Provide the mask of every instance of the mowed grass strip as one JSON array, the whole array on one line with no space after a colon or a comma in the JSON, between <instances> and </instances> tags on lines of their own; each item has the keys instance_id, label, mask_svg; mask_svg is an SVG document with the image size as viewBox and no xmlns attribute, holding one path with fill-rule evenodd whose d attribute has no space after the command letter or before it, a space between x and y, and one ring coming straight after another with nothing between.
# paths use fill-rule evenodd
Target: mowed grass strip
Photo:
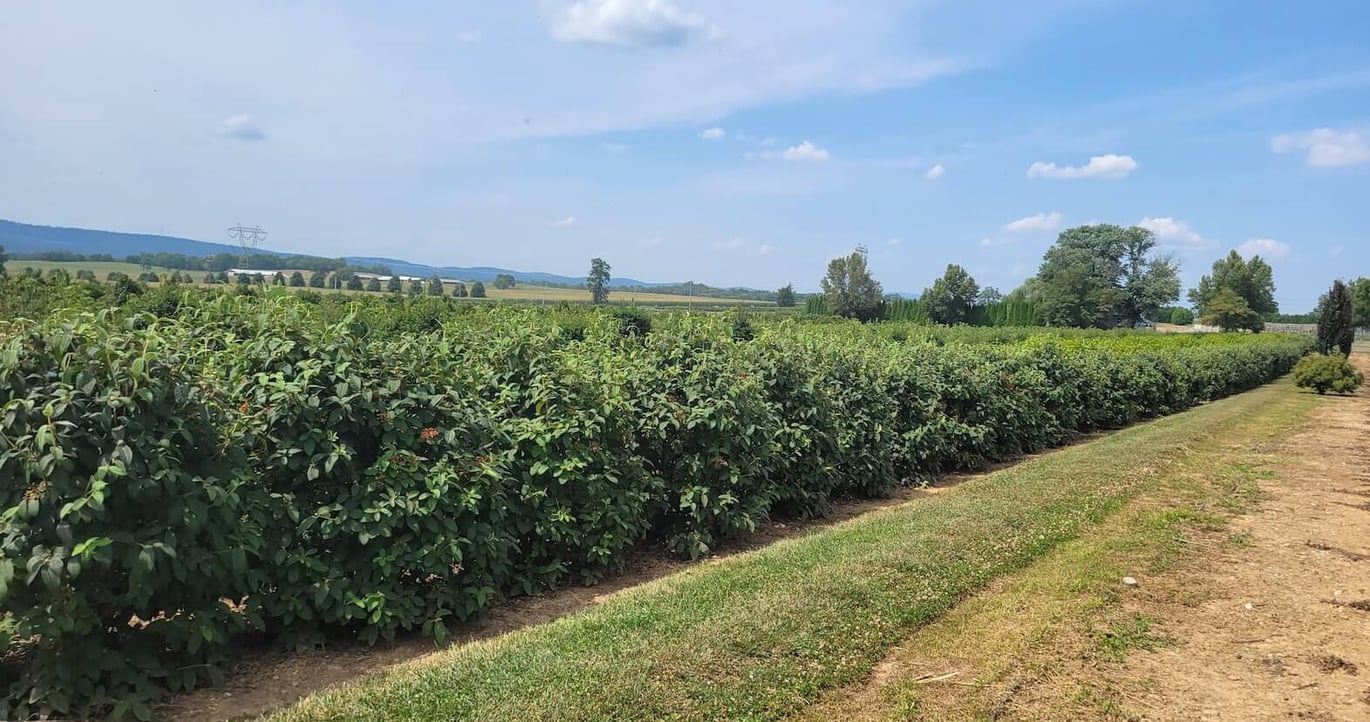
<instances>
[{"instance_id":1,"label":"mowed grass strip","mask_svg":"<svg viewBox=\"0 0 1370 722\"><path fill-rule=\"evenodd\" d=\"M1156 476L1178 466L1187 455L1219 448L1233 428L1280 411L1268 402L1279 387L1267 387L1018 464L934 495L746 554L711 563L617 594L596 608L551 623L432 655L354 684L311 697L276 717L281 720L362 719L446 720L455 719L775 719L805 709L826 690L865 679L883 656L917 629L999 575L1022 567L1116 510Z\"/></svg>"},{"instance_id":2,"label":"mowed grass strip","mask_svg":"<svg viewBox=\"0 0 1370 722\"><path fill-rule=\"evenodd\" d=\"M900 719L959 720L1014 719L1083 720L1134 719L1129 700L1144 697L1156 681L1127 673L1121 661L1131 653L1184 642L1166 637L1166 618L1151 617L1152 609L1197 605L1210 593L1200 579L1180 567L1202 556L1221 558L1227 550L1250 542L1227 530L1229 518L1253 509L1277 459L1270 447L1307 427L1311 412L1328 399L1299 391L1288 380L1249 394L1261 403L1258 411L1224 426L1221 434L1196 439L1189 453L1173 457L1123 509L1028 566L997 579L985 590L917 631L883 658L878 683L835 689L801 714L804 721ZM1142 590L1126 588L1120 581L1125 575L1141 578ZM954 674L954 683L930 682L928 678ZM1136 611L1141 599L1151 604L1145 615Z\"/></svg>"}]
</instances>

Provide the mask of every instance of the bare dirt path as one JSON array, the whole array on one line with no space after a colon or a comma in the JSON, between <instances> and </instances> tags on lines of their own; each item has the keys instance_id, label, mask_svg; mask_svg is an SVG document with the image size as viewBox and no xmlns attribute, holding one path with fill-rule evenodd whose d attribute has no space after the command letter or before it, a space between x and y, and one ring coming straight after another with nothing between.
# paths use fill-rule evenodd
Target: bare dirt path
<instances>
[{"instance_id":1,"label":"bare dirt path","mask_svg":"<svg viewBox=\"0 0 1370 722\"><path fill-rule=\"evenodd\" d=\"M1249 545L1213 558L1207 574L1187 581L1203 583L1207 598L1194 608L1168 608L1157 600L1155 614L1165 620L1164 631L1182 643L1151 654L1131 655L1124 674L1155 681L1155 686L1131 708L1148 719L1239 720L1287 719L1370 720L1370 392L1364 389L1354 397L1328 399L1315 411L1313 427L1280 445L1279 482L1262 485L1266 494L1259 513L1236 520L1234 528L1250 540ZM1370 356L1362 354L1355 359L1362 370L1370 370Z\"/></svg>"}]
</instances>

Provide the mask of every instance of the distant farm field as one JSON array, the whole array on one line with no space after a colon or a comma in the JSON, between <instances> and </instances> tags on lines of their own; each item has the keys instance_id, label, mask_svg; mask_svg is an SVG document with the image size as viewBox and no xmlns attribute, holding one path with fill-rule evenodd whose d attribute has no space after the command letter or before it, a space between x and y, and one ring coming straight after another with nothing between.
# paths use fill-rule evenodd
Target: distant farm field
<instances>
[{"instance_id":1,"label":"distant farm field","mask_svg":"<svg viewBox=\"0 0 1370 722\"><path fill-rule=\"evenodd\" d=\"M79 270L91 270L102 282L110 272L120 272L135 278L141 273L149 270L138 264L122 262L98 262L94 261L60 262L33 260L9 260L6 265L12 273L18 273L27 267L46 273L59 268L74 276ZM585 289L524 285L509 289L497 289L488 281L485 285L487 299L526 302L589 302L589 293ZM724 305L771 306L775 304L764 301L696 296L612 289L609 299L611 303ZM192 276L197 285L203 285L204 271L181 271ZM160 274L171 274L175 269L152 267L151 271ZM445 284L444 295L451 294L452 284ZM468 291L475 282L464 281ZM348 293L372 295L365 291L353 291ZM306 271L302 274L307 278L311 275ZM375 296L386 292L382 292L372 292ZM327 289L313 289L321 292Z\"/></svg>"}]
</instances>

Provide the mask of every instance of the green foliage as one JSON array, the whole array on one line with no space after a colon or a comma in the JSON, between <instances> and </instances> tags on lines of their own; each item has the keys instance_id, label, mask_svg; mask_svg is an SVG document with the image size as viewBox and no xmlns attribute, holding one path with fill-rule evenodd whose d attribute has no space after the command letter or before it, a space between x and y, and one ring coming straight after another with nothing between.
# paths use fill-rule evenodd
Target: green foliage
<instances>
[{"instance_id":1,"label":"green foliage","mask_svg":"<svg viewBox=\"0 0 1370 722\"><path fill-rule=\"evenodd\" d=\"M792 284L788 284L778 290L776 296L776 305L780 307L794 307L796 304L796 296Z\"/></svg>"},{"instance_id":2,"label":"green foliage","mask_svg":"<svg viewBox=\"0 0 1370 722\"><path fill-rule=\"evenodd\" d=\"M609 285L611 278L611 266L601 258L594 258L591 262L591 266L585 286L590 290L592 302L598 304L607 302L610 292Z\"/></svg>"},{"instance_id":3,"label":"green foliage","mask_svg":"<svg viewBox=\"0 0 1370 722\"><path fill-rule=\"evenodd\" d=\"M444 287L440 278L436 276L433 276L428 279L426 288L428 295L440 297L440 296L444 295Z\"/></svg>"},{"instance_id":4,"label":"green foliage","mask_svg":"<svg viewBox=\"0 0 1370 722\"><path fill-rule=\"evenodd\" d=\"M310 276L308 285L312 288L325 288L328 275L323 271L314 271Z\"/></svg>"},{"instance_id":5,"label":"green foliage","mask_svg":"<svg viewBox=\"0 0 1370 722\"><path fill-rule=\"evenodd\" d=\"M1314 389L1319 395L1329 392L1341 394L1351 393L1361 386L1364 381L1363 375L1350 364L1345 356L1339 354L1325 355L1320 353L1307 355L1297 363L1292 372L1297 387Z\"/></svg>"},{"instance_id":6,"label":"green foliage","mask_svg":"<svg viewBox=\"0 0 1370 722\"><path fill-rule=\"evenodd\" d=\"M487 296L486 289L482 281L475 281L472 285L470 291L470 297L475 298L486 298Z\"/></svg>"},{"instance_id":7,"label":"green foliage","mask_svg":"<svg viewBox=\"0 0 1370 722\"><path fill-rule=\"evenodd\" d=\"M1275 288L1272 268L1259 256L1254 256L1248 261L1233 249L1227 256L1214 262L1211 275L1203 275L1197 287L1189 291L1188 298L1200 317L1213 315L1210 305L1220 300L1225 308L1235 306L1230 298L1221 293L1225 289L1238 296L1251 312L1262 318L1278 313L1278 305L1274 298Z\"/></svg>"},{"instance_id":8,"label":"green foliage","mask_svg":"<svg viewBox=\"0 0 1370 722\"><path fill-rule=\"evenodd\" d=\"M805 301L805 313L811 315L828 315L829 312L825 296L821 295L809 295Z\"/></svg>"},{"instance_id":9,"label":"green foliage","mask_svg":"<svg viewBox=\"0 0 1370 722\"><path fill-rule=\"evenodd\" d=\"M464 298L468 297L468 291L466 285L462 282L458 281L453 286L451 293L452 298Z\"/></svg>"},{"instance_id":10,"label":"green foliage","mask_svg":"<svg viewBox=\"0 0 1370 722\"><path fill-rule=\"evenodd\" d=\"M933 322L927 310L927 305L923 301L906 299L897 297L892 297L883 301L883 319L889 321L898 321L924 324L928 324Z\"/></svg>"},{"instance_id":11,"label":"green foliage","mask_svg":"<svg viewBox=\"0 0 1370 722\"><path fill-rule=\"evenodd\" d=\"M157 289L95 315L84 284L8 279L72 297L72 309L0 325L0 600L24 653L5 656L0 676L10 684L0 716L138 714L157 695L213 680L249 636L298 646L349 633L369 642L411 629L442 637L448 622L473 618L501 595L526 594L566 580L592 581L617 567L634 543L661 543L683 556L698 556L776 514L821 514L835 495L880 495L940 471L977 466L1249 388L1285 371L1307 350L1308 338L1276 335L1176 335L957 328L690 314L650 316L631 309L530 309L453 302L450 298L319 294L312 304L284 293L242 298L198 289Z\"/></svg>"},{"instance_id":12,"label":"green foliage","mask_svg":"<svg viewBox=\"0 0 1370 722\"><path fill-rule=\"evenodd\" d=\"M387 292L399 294L403 291L403 285L401 280L397 275L393 275L388 278L386 288Z\"/></svg>"},{"instance_id":13,"label":"green foliage","mask_svg":"<svg viewBox=\"0 0 1370 722\"><path fill-rule=\"evenodd\" d=\"M516 282L515 278L512 274L502 273L496 275L496 276L492 283L496 289L501 289L501 290L513 288L516 286Z\"/></svg>"},{"instance_id":14,"label":"green foliage","mask_svg":"<svg viewBox=\"0 0 1370 722\"><path fill-rule=\"evenodd\" d=\"M826 275L821 282L828 312L839 316L866 321L877 319L880 314L883 294L881 286L868 271L867 249L863 246L858 248L849 256L832 259L829 263Z\"/></svg>"},{"instance_id":15,"label":"green foliage","mask_svg":"<svg viewBox=\"0 0 1370 722\"><path fill-rule=\"evenodd\" d=\"M307 286L303 274L299 271L294 271L289 278L288 285L291 287L301 288Z\"/></svg>"},{"instance_id":16,"label":"green foliage","mask_svg":"<svg viewBox=\"0 0 1370 722\"><path fill-rule=\"evenodd\" d=\"M1186 326L1194 324L1195 319L1195 314L1188 308L1180 306L1173 306L1159 309L1156 316L1156 320L1161 323L1167 323Z\"/></svg>"},{"instance_id":17,"label":"green foliage","mask_svg":"<svg viewBox=\"0 0 1370 722\"><path fill-rule=\"evenodd\" d=\"M1335 280L1327 296L1322 299L1319 319L1317 323L1317 348L1319 353L1326 354L1338 352L1343 356L1349 356L1355 339L1354 312L1354 301L1350 288L1340 280Z\"/></svg>"},{"instance_id":18,"label":"green foliage","mask_svg":"<svg viewBox=\"0 0 1370 722\"><path fill-rule=\"evenodd\" d=\"M1354 312L1354 325L1362 328L1370 328L1370 278L1360 277L1354 283L1352 289Z\"/></svg>"},{"instance_id":19,"label":"green foliage","mask_svg":"<svg viewBox=\"0 0 1370 722\"><path fill-rule=\"evenodd\" d=\"M1248 305L1247 301L1230 288L1222 287L1205 303L1204 312L1200 319L1205 324L1217 326L1224 331L1248 330L1258 332L1264 329L1264 322L1259 314Z\"/></svg>"},{"instance_id":20,"label":"green foliage","mask_svg":"<svg viewBox=\"0 0 1370 722\"><path fill-rule=\"evenodd\" d=\"M978 284L963 267L949 263L943 276L935 281L932 287L924 291L921 300L930 318L936 323L950 325L966 322L980 292Z\"/></svg>"},{"instance_id":21,"label":"green foliage","mask_svg":"<svg viewBox=\"0 0 1370 722\"><path fill-rule=\"evenodd\" d=\"M425 283L420 279L415 278L410 280L408 287L408 294L411 296L421 296L425 291Z\"/></svg>"},{"instance_id":22,"label":"green foliage","mask_svg":"<svg viewBox=\"0 0 1370 722\"><path fill-rule=\"evenodd\" d=\"M346 288L351 291L361 291L365 289L365 284L359 276L351 275L346 282ZM379 284L377 284L378 288L375 290L379 290Z\"/></svg>"},{"instance_id":23,"label":"green foliage","mask_svg":"<svg viewBox=\"0 0 1370 722\"><path fill-rule=\"evenodd\" d=\"M383 289L379 278L373 277L367 281L365 290L369 292L379 292Z\"/></svg>"},{"instance_id":24,"label":"green foliage","mask_svg":"<svg viewBox=\"0 0 1370 722\"><path fill-rule=\"evenodd\" d=\"M1143 319L1151 317L1159 307L1177 299L1180 287L1177 264L1169 257L1151 255L1156 243L1152 231L1139 227L1124 228L1108 223L1067 229L1060 234L1056 243L1046 253L1036 278L1044 318L1053 326L1090 327L1131 327Z\"/></svg>"},{"instance_id":25,"label":"green foliage","mask_svg":"<svg viewBox=\"0 0 1370 722\"><path fill-rule=\"evenodd\" d=\"M8 259L4 247L0 244L0 277L3 277L7 275L5 264Z\"/></svg>"}]
</instances>

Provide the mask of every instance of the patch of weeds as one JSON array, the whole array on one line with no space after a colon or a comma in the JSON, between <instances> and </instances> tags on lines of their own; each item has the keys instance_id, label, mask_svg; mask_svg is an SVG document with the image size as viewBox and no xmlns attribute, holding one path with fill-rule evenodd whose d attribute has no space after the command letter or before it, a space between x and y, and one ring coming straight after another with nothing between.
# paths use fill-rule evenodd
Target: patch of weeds
<instances>
[{"instance_id":1,"label":"patch of weeds","mask_svg":"<svg viewBox=\"0 0 1370 722\"><path fill-rule=\"evenodd\" d=\"M1141 614L1133 614L1130 618L1110 623L1107 629L1091 631L1091 636L1100 657L1108 661L1117 662L1123 661L1130 650L1154 651L1174 644L1173 640L1151 633L1151 625L1155 621Z\"/></svg>"},{"instance_id":2,"label":"patch of weeds","mask_svg":"<svg viewBox=\"0 0 1370 722\"><path fill-rule=\"evenodd\" d=\"M1352 676L1358 674L1358 668L1356 664L1336 655L1330 654L1316 656L1313 660L1314 665L1321 671L1325 673L1333 673L1339 671L1344 671Z\"/></svg>"},{"instance_id":3,"label":"patch of weeds","mask_svg":"<svg viewBox=\"0 0 1370 722\"><path fill-rule=\"evenodd\" d=\"M1114 690L1087 683L1081 683L1077 688L1072 698L1072 703L1078 706L1096 709L1108 717L1122 713L1122 703L1118 695Z\"/></svg>"},{"instance_id":4,"label":"patch of weeds","mask_svg":"<svg viewBox=\"0 0 1370 722\"><path fill-rule=\"evenodd\" d=\"M1228 543L1235 547L1242 548L1246 548L1251 546L1253 542L1253 538L1250 532L1243 531L1230 534L1228 538Z\"/></svg>"}]
</instances>

